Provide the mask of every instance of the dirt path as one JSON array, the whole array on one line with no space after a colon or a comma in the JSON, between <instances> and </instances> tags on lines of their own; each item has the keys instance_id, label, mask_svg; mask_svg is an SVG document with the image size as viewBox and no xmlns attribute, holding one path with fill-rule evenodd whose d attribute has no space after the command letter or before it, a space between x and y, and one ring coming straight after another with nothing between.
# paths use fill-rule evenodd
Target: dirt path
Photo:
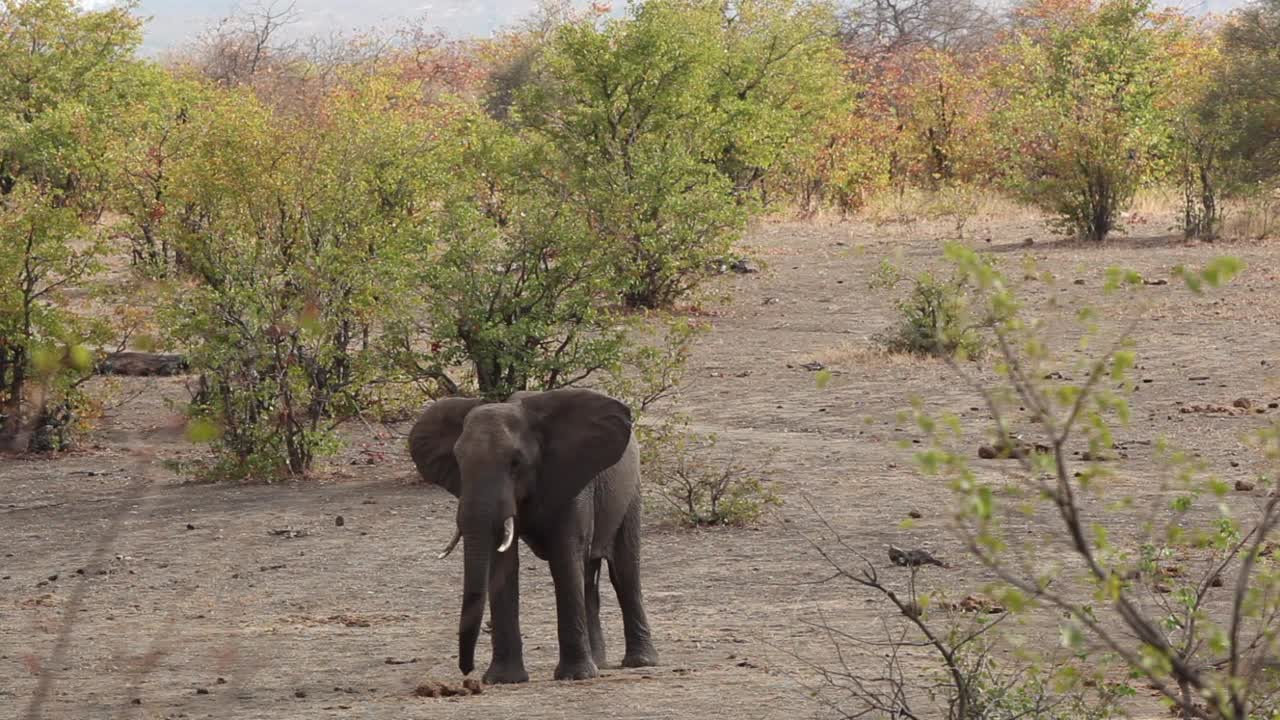
<instances>
[{"instance_id":1,"label":"dirt path","mask_svg":"<svg viewBox=\"0 0 1280 720\"><path fill-rule=\"evenodd\" d=\"M788 504L761 529L685 532L647 526L642 574L662 666L644 670L609 669L595 682L551 682L555 659L554 602L548 570L522 548L522 621L531 683L458 699L415 699L411 690L426 677L456 682L455 633L462 561L433 559L452 531L453 499L416 482L399 440L360 434L319 483L249 487L192 485L158 463L141 466L128 449L138 445L170 460L192 453L165 425L164 396L182 398L181 379L148 380L150 391L106 417L91 446L60 460L0 459L0 718L21 717L37 685L37 668L52 680L44 718L572 718L797 718L819 713L800 686L813 677L792 653L831 663L830 643L809 624L821 615L852 631L873 630L889 613L858 590L816 583L825 568L796 533L821 534L803 499L810 497L847 541L879 559L888 543L926 547L953 563L936 575L940 584L964 590L983 578L947 538L946 487L917 473L900 442L915 436L897 417L912 395L974 421L975 448L984 415L975 396L937 364L884 357L868 339L890 323L895 293L866 287L880 259L896 252L911 269L941 265L939 242L868 224L779 224L762 225L750 239L768 265L764 272L733 279L735 298L691 360L685 402L699 427L720 433L722 449L753 460L778 447L771 473ZM1240 437L1277 414L1213 416L1178 413L1178 403L1275 402L1279 257L1270 246L1234 246L1250 267L1241 280L1215 298L1193 301L1174 284L1150 288L1157 305L1141 331L1140 372L1148 380L1134 399L1134 423L1120 439L1130 444L1129 457L1116 465L1118 492L1155 492L1150 441L1162 436L1195 450L1229 479L1254 477L1262 470ZM1052 242L1034 224L1010 222L981 227L975 242L1016 268L1028 255L1059 276L1055 286L1036 290L1032 304L1099 302L1101 277L1088 266L1123 265L1166 279L1175 264L1199 265L1221 248L1186 245L1145 226L1101 249ZM615 602L606 602L604 623L613 662L621 655L621 625ZM1014 480L1009 463L978 462L983 479L1000 483ZM802 364L818 358L837 373L822 391ZM76 621L64 651L55 651L66 614ZM912 530L898 527L911 509L924 514ZM1231 500L1245 506L1258 498L1242 493Z\"/></svg>"}]
</instances>

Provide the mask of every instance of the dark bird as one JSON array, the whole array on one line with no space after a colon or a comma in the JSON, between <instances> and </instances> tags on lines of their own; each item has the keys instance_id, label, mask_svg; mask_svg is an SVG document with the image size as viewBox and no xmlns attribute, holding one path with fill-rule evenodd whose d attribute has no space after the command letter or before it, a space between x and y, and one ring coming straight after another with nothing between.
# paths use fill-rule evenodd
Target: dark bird
<instances>
[{"instance_id":1,"label":"dark bird","mask_svg":"<svg viewBox=\"0 0 1280 720\"><path fill-rule=\"evenodd\" d=\"M927 551L922 549L906 550L890 545L888 551L890 561L899 566L910 567L916 567L930 564L945 567L945 564L934 557Z\"/></svg>"}]
</instances>

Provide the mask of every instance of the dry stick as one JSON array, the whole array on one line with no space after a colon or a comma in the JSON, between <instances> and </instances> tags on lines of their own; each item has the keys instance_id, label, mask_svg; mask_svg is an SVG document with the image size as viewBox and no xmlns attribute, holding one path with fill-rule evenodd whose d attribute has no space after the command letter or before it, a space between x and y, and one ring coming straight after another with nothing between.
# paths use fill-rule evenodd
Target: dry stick
<instances>
[{"instance_id":1,"label":"dry stick","mask_svg":"<svg viewBox=\"0 0 1280 720\"><path fill-rule=\"evenodd\" d=\"M891 647L891 655L886 659L887 676L864 678L855 673L848 665L835 635L843 636L855 642L862 642L838 630L825 621L825 615L823 622L815 627L827 633L832 645L836 650L842 671L838 672L801 656L796 652L783 649L771 642L765 641L769 645L785 653L819 674L831 687L839 687L834 678L850 683L851 687L840 688L859 700L866 708L860 712L850 715L834 701L828 699L816 689L801 683L821 704L837 712L844 718L859 718L874 712L886 712L895 717L918 720L910 710L905 690L906 684L898 654L901 647L919 645L905 640L906 628L898 640L893 639L886 624L885 631L890 640L875 645ZM892 688L887 699L884 692L868 686L868 682L886 684Z\"/></svg>"},{"instance_id":2,"label":"dry stick","mask_svg":"<svg viewBox=\"0 0 1280 720\"><path fill-rule=\"evenodd\" d=\"M866 564L861 578L843 570L839 563L821 546L802 532L797 531L834 569L841 570L843 575L856 583L880 592L917 628L935 650L943 658L957 694L956 700L959 704L959 718L967 717L969 685L956 659L956 648L949 648L922 619L919 605L914 593L914 579L916 570L912 569L910 605L902 600L891 590L880 583L873 564L861 553L844 542L813 504L811 499L805 496L806 503L814 514L836 538L837 543L860 558ZM979 631L984 632L995 626L994 622Z\"/></svg>"},{"instance_id":3,"label":"dry stick","mask_svg":"<svg viewBox=\"0 0 1280 720\"><path fill-rule=\"evenodd\" d=\"M1230 645L1229 678L1239 678L1240 651L1239 635L1244 613L1243 607L1253 566L1265 540L1280 520L1277 508L1280 498L1273 495L1265 505L1262 520L1254 529L1257 533L1252 546L1244 556L1234 595L1230 633ZM1243 697L1233 686L1231 692L1232 708L1238 718L1246 718L1246 707L1248 695L1258 674L1252 672L1246 680L1245 691Z\"/></svg>"}]
</instances>

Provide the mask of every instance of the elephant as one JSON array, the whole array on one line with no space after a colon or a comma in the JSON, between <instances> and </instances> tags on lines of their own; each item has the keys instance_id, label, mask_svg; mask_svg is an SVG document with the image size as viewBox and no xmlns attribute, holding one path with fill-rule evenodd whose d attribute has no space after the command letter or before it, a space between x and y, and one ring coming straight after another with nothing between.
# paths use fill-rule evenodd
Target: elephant
<instances>
[{"instance_id":1,"label":"elephant","mask_svg":"<svg viewBox=\"0 0 1280 720\"><path fill-rule=\"evenodd\" d=\"M640 577L640 521L641 511L639 455L628 406L594 390L568 388L540 392L520 391L501 403L454 396L432 402L415 423L408 437L410 455L423 480L442 487L457 498L456 529L448 546L437 556L443 560L462 540L464 547L464 576L458 640L458 666L464 676L473 672L475 650L487 597L492 627L492 660L482 679L487 684L527 682L519 622L519 553L512 546L518 536L538 559L549 562L556 597L559 656L554 679L578 680L596 677L607 656L599 616L599 573L604 560L623 615L625 650L622 667L650 667L658 662L643 604Z\"/></svg>"}]
</instances>

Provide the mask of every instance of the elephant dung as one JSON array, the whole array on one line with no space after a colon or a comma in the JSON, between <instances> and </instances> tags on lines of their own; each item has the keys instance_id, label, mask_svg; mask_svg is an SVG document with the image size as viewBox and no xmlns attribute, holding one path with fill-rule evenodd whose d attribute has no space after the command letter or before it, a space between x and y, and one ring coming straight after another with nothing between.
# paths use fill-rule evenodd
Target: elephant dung
<instances>
[{"instance_id":1,"label":"elephant dung","mask_svg":"<svg viewBox=\"0 0 1280 720\"><path fill-rule=\"evenodd\" d=\"M415 696L436 698L475 695L483 694L483 685L472 677L464 680L461 686L452 686L432 680L425 681L417 686L414 691Z\"/></svg>"}]
</instances>

